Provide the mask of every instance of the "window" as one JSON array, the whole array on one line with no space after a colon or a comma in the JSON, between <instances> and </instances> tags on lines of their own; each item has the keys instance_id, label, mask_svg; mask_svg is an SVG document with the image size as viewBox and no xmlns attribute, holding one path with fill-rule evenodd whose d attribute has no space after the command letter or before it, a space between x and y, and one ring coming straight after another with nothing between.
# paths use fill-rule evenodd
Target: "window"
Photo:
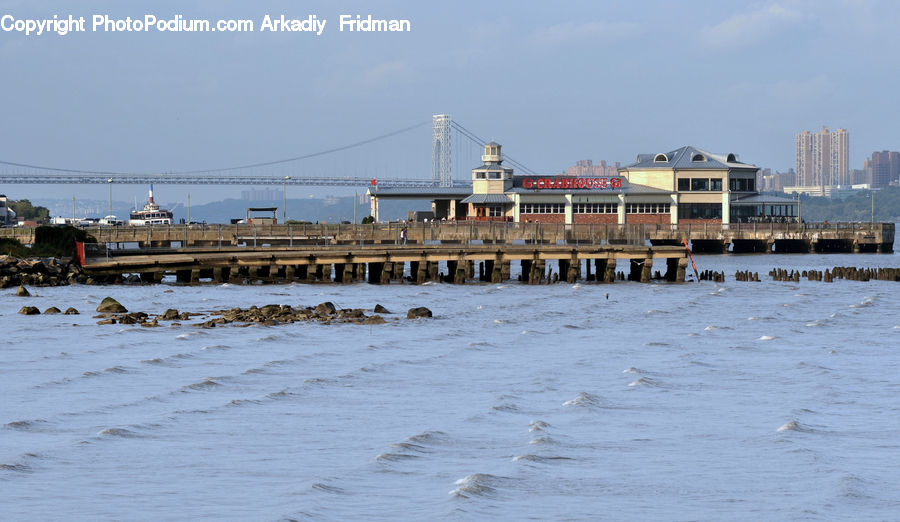
<instances>
[{"instance_id":1,"label":"window","mask_svg":"<svg viewBox=\"0 0 900 522\"><path fill-rule=\"evenodd\" d=\"M691 161L694 162L704 162L706 161L706 157L701 154L696 154L692 157Z\"/></svg>"},{"instance_id":2,"label":"window","mask_svg":"<svg viewBox=\"0 0 900 522\"><path fill-rule=\"evenodd\" d=\"M711 178L710 181L710 186L709 190L712 191L721 191L722 189L722 179L715 178Z\"/></svg>"},{"instance_id":3,"label":"window","mask_svg":"<svg viewBox=\"0 0 900 522\"><path fill-rule=\"evenodd\" d=\"M488 179L500 179L501 175L501 173L499 172L488 172Z\"/></svg>"},{"instance_id":4,"label":"window","mask_svg":"<svg viewBox=\"0 0 900 522\"><path fill-rule=\"evenodd\" d=\"M668 157L664 154L660 153L655 156L654 161L655 162L665 163L669 161Z\"/></svg>"},{"instance_id":5,"label":"window","mask_svg":"<svg viewBox=\"0 0 900 522\"><path fill-rule=\"evenodd\" d=\"M485 179L486 177L486 173L484 172L476 172L475 174L475 178L478 179Z\"/></svg>"},{"instance_id":6,"label":"window","mask_svg":"<svg viewBox=\"0 0 900 522\"><path fill-rule=\"evenodd\" d=\"M709 191L709 178L691 178L691 186L690 191Z\"/></svg>"},{"instance_id":7,"label":"window","mask_svg":"<svg viewBox=\"0 0 900 522\"><path fill-rule=\"evenodd\" d=\"M679 178L677 181L677 190L680 191L689 191L690 189L690 178Z\"/></svg>"},{"instance_id":8,"label":"window","mask_svg":"<svg viewBox=\"0 0 900 522\"><path fill-rule=\"evenodd\" d=\"M565 212L565 204L559 203L522 203L520 206L520 214L561 214Z\"/></svg>"},{"instance_id":9,"label":"window","mask_svg":"<svg viewBox=\"0 0 900 522\"><path fill-rule=\"evenodd\" d=\"M722 205L715 203L681 203L678 207L678 215L679 219L722 219Z\"/></svg>"},{"instance_id":10,"label":"window","mask_svg":"<svg viewBox=\"0 0 900 522\"><path fill-rule=\"evenodd\" d=\"M751 178L733 178L729 180L729 186L730 190L735 191L755 191L755 179Z\"/></svg>"},{"instance_id":11,"label":"window","mask_svg":"<svg viewBox=\"0 0 900 522\"><path fill-rule=\"evenodd\" d=\"M614 203L575 203L573 206L573 213L582 214L617 214L618 210L618 204Z\"/></svg>"},{"instance_id":12,"label":"window","mask_svg":"<svg viewBox=\"0 0 900 522\"><path fill-rule=\"evenodd\" d=\"M666 214L670 213L670 203L628 203L626 206L626 213L633 214Z\"/></svg>"},{"instance_id":13,"label":"window","mask_svg":"<svg viewBox=\"0 0 900 522\"><path fill-rule=\"evenodd\" d=\"M488 216L493 217L499 217L503 216L502 206L498 205L491 205L487 207L488 211Z\"/></svg>"},{"instance_id":14,"label":"window","mask_svg":"<svg viewBox=\"0 0 900 522\"><path fill-rule=\"evenodd\" d=\"M730 163L737 162L736 157L736 155L732 153L729 153L727 156L726 161Z\"/></svg>"}]
</instances>

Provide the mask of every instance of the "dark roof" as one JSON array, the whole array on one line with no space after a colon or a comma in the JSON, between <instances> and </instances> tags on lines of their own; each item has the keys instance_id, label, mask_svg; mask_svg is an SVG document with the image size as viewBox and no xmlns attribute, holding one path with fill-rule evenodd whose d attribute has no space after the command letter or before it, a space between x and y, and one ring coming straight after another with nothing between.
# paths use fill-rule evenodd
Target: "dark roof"
<instances>
[{"instance_id":1,"label":"dark roof","mask_svg":"<svg viewBox=\"0 0 900 522\"><path fill-rule=\"evenodd\" d=\"M757 194L740 198L731 202L732 205L745 205L768 204L797 204L797 200L792 198L783 197L772 195Z\"/></svg>"},{"instance_id":2,"label":"dark roof","mask_svg":"<svg viewBox=\"0 0 900 522\"><path fill-rule=\"evenodd\" d=\"M474 171L478 170L497 171L512 171L513 169L509 167L506 167L496 163L489 164L482 164L481 166L471 169Z\"/></svg>"},{"instance_id":3,"label":"dark roof","mask_svg":"<svg viewBox=\"0 0 900 522\"><path fill-rule=\"evenodd\" d=\"M650 169L654 168L677 169L715 169L742 168L757 169L756 166L738 161L735 154L723 154L711 153L692 146L685 146L672 151L648 154L639 154L635 163L625 166L624 169Z\"/></svg>"},{"instance_id":4,"label":"dark roof","mask_svg":"<svg viewBox=\"0 0 900 522\"><path fill-rule=\"evenodd\" d=\"M490 204L505 204L512 203L512 200L504 194L473 194L461 201L461 203Z\"/></svg>"},{"instance_id":5,"label":"dark roof","mask_svg":"<svg viewBox=\"0 0 900 522\"><path fill-rule=\"evenodd\" d=\"M486 146L500 146L500 144L493 141L492 141L488 143L487 142Z\"/></svg>"}]
</instances>

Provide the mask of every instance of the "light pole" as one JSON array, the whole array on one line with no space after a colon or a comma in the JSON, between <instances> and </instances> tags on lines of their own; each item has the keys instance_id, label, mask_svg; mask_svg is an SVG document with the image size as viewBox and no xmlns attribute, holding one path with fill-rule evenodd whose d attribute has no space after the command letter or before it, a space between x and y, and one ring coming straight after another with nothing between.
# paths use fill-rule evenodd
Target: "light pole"
<instances>
[{"instance_id":1,"label":"light pole","mask_svg":"<svg viewBox=\"0 0 900 522\"><path fill-rule=\"evenodd\" d=\"M870 191L871 199L871 223L874 228L874 207L875 193L873 190L871 193Z\"/></svg>"},{"instance_id":2,"label":"light pole","mask_svg":"<svg viewBox=\"0 0 900 522\"><path fill-rule=\"evenodd\" d=\"M187 224L189 225L191 224L190 203L190 193L188 193L187 196Z\"/></svg>"},{"instance_id":3,"label":"light pole","mask_svg":"<svg viewBox=\"0 0 900 522\"><path fill-rule=\"evenodd\" d=\"M283 181L283 224L286 224L287 219L286 218L286 182L292 178L289 176L284 176Z\"/></svg>"},{"instance_id":4,"label":"light pole","mask_svg":"<svg viewBox=\"0 0 900 522\"><path fill-rule=\"evenodd\" d=\"M107 180L109 187L109 212L108 216L112 217L112 188L113 180L114 179L110 178ZM109 219L107 219L107 222L109 222Z\"/></svg>"}]
</instances>

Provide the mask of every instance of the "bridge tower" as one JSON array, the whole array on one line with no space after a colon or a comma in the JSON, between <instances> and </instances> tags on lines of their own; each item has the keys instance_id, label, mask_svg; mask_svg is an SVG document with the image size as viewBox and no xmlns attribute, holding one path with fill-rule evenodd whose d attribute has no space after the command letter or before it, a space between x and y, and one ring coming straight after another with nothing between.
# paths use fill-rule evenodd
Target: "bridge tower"
<instances>
[{"instance_id":1,"label":"bridge tower","mask_svg":"<svg viewBox=\"0 0 900 522\"><path fill-rule=\"evenodd\" d=\"M452 186L452 168L451 155L452 151L451 134L451 130L452 120L450 114L439 114L433 116L433 150L432 154L433 164L433 182L442 187L448 187Z\"/></svg>"}]
</instances>

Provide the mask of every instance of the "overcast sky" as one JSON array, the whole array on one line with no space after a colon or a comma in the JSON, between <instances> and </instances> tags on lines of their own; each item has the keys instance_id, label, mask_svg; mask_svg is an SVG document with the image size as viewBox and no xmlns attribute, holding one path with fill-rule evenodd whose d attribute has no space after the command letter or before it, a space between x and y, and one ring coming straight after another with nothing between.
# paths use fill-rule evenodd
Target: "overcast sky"
<instances>
[{"instance_id":1,"label":"overcast sky","mask_svg":"<svg viewBox=\"0 0 900 522\"><path fill-rule=\"evenodd\" d=\"M210 168L273 160L336 147L427 120L435 113L446 113L480 135L503 143L504 151L538 172L558 172L579 159L632 162L637 154L669 150L689 144L714 152L736 152L743 161L783 171L794 166L794 135L799 131L843 127L850 131L851 166L858 169L873 150L900 149L900 84L896 53L900 46L900 1L813 0L766 2L679 1L483 2L109 1L45 2L0 1L0 12L20 19L105 14L122 17L247 18L257 22L255 33L97 33L32 36L0 31L0 160L70 168L144 172ZM430 178L430 128L422 127L417 146L384 145L372 158L384 168L399 154L398 168ZM342 13L411 20L411 33L340 33L337 22ZM328 21L323 35L260 33L258 25L265 14L302 18L312 14ZM66 194L72 189L33 185L19 188L27 193Z\"/></svg>"}]
</instances>

